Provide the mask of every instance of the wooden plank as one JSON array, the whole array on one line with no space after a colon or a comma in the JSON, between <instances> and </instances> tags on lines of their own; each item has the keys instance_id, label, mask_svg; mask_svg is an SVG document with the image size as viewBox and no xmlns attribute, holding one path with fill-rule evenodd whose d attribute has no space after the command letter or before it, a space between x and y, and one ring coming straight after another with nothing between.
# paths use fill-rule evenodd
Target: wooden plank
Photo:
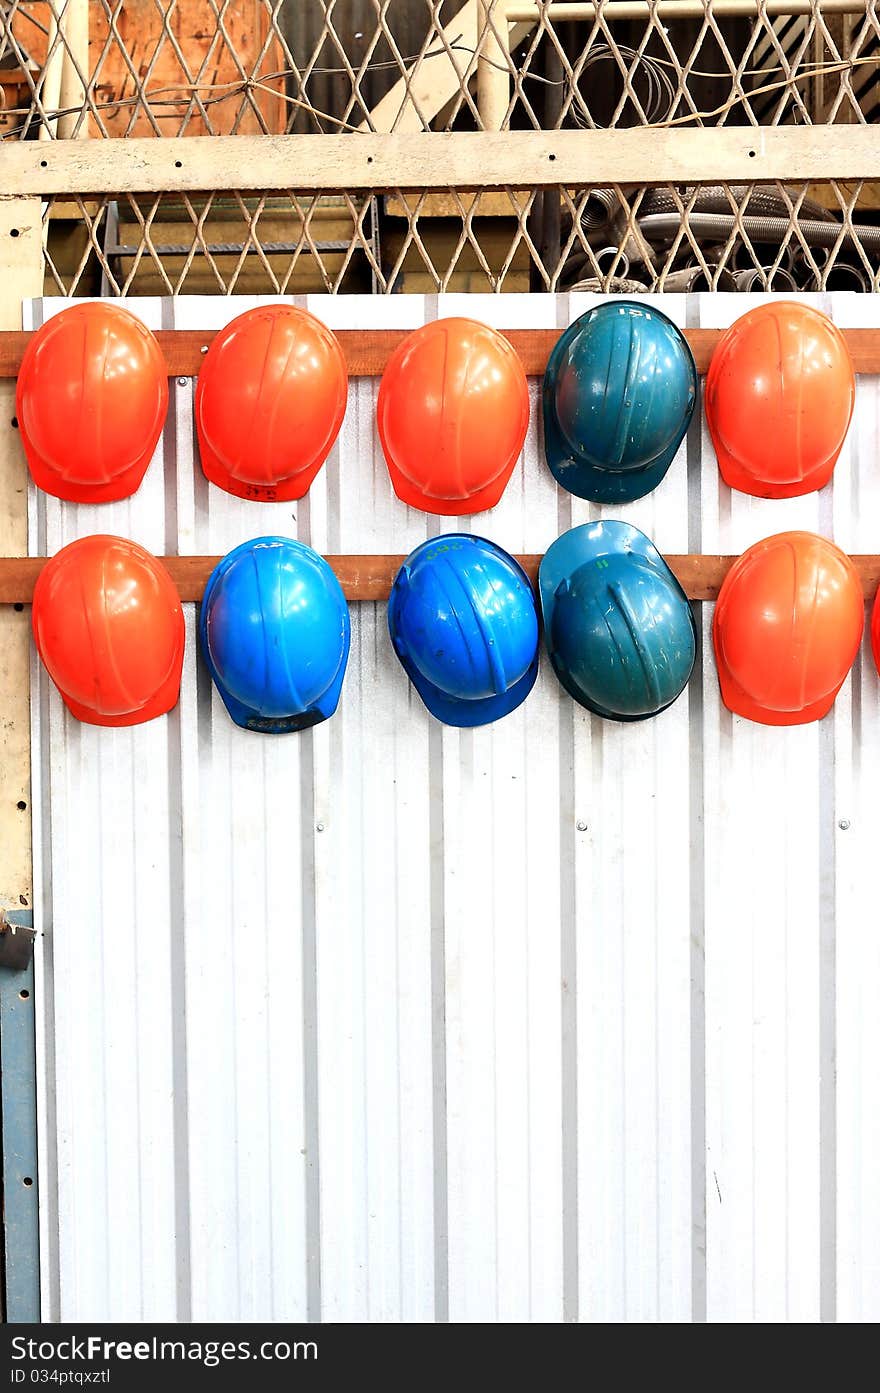
<instances>
[{"instance_id":1,"label":"wooden plank","mask_svg":"<svg viewBox=\"0 0 880 1393\"><path fill-rule=\"evenodd\" d=\"M345 354L349 376L354 378L378 376L383 372L391 355L410 331L396 330L337 330L336 334ZM170 376L197 375L204 356L217 330L166 330L155 333L166 360ZM544 373L552 349L559 337L559 330L511 330L501 331L517 352L528 375L539 376ZM844 329L843 333L857 374L880 373L880 329ZM24 331L0 331L0 378L14 378L18 373L23 355L32 334ZM685 329L684 334L694 355L698 373L705 374L722 331L712 329Z\"/></svg>"},{"instance_id":2,"label":"wooden plank","mask_svg":"<svg viewBox=\"0 0 880 1393\"><path fill-rule=\"evenodd\" d=\"M0 607L0 908L17 910L32 904L30 793L29 625L27 614ZM40 296L43 284L43 261L40 202L36 199L0 201L0 244L3 248L5 274L0 285L0 329L16 328L21 325L22 298ZM15 383L0 381L0 552L7 556L23 555L27 550L27 501L26 472L19 435L13 424L15 408Z\"/></svg>"},{"instance_id":3,"label":"wooden plank","mask_svg":"<svg viewBox=\"0 0 880 1393\"><path fill-rule=\"evenodd\" d=\"M354 601L381 601L388 598L393 580L405 558L402 554L327 555L327 560L335 572L348 599ZM716 600L723 579L737 557L733 555L667 554L665 558L690 598L699 601ZM37 578L46 563L46 557L6 557L0 557L0 605L30 604ZM201 601L208 576L221 558L217 556L161 556L184 602ZM880 585L880 554L864 554L851 557L859 574L866 600L872 601ZM541 554L529 553L516 556L532 582L536 583Z\"/></svg>"},{"instance_id":4,"label":"wooden plank","mask_svg":"<svg viewBox=\"0 0 880 1393\"><path fill-rule=\"evenodd\" d=\"M187 138L106 140L91 142L10 142L4 150L4 188L8 195L90 194L295 189L299 191L518 188L557 186L652 185L784 180L791 181L869 179L880 175L880 146L873 126L790 126L773 128L634 129L338 135L230 136L197 142Z\"/></svg>"}]
</instances>

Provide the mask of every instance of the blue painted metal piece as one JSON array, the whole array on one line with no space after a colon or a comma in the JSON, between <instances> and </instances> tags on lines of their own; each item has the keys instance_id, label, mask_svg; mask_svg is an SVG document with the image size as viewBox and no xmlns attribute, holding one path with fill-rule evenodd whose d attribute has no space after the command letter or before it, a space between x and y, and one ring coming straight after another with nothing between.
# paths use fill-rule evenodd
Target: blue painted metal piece
<instances>
[{"instance_id":1,"label":"blue painted metal piece","mask_svg":"<svg viewBox=\"0 0 880 1393\"><path fill-rule=\"evenodd\" d=\"M36 1114L36 1090L34 978L32 963L23 971L0 968L0 1104L2 1108L3 1180L5 1268L5 1318L8 1323L37 1323L40 1318L39 1238ZM9 923L32 928L32 911L6 912Z\"/></svg>"},{"instance_id":2,"label":"blue painted metal piece","mask_svg":"<svg viewBox=\"0 0 880 1393\"><path fill-rule=\"evenodd\" d=\"M696 367L686 339L675 324L652 306L632 301L612 301L596 307L577 319L559 338L550 357L543 384L544 443L547 462L556 480L573 495L602 503L627 503L646 495L661 482L682 442L694 411L698 385Z\"/></svg>"},{"instance_id":3,"label":"blue painted metal piece","mask_svg":"<svg viewBox=\"0 0 880 1393\"><path fill-rule=\"evenodd\" d=\"M697 636L693 615L685 593L653 543L636 528L618 520L581 525L565 533L552 544L542 560L538 574L547 648L558 680L576 701L602 717L619 721L636 721L657 715L675 701L687 684L695 664Z\"/></svg>"}]
</instances>

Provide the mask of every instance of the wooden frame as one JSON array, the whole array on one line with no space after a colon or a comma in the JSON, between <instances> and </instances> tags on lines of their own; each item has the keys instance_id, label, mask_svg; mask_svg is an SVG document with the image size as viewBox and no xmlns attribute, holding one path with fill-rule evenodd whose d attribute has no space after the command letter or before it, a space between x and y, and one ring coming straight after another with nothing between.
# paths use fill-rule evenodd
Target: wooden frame
<instances>
[{"instance_id":1,"label":"wooden frame","mask_svg":"<svg viewBox=\"0 0 880 1393\"><path fill-rule=\"evenodd\" d=\"M408 335L407 330L336 330L335 335L343 349L349 376L356 378L381 375L393 352ZM218 330L159 330L154 333L167 364L169 376L196 375L199 371L206 351ZM560 330L500 330L515 349L528 376L543 376L551 352L560 335ZM880 329L842 329L856 373L880 373ZM16 377L26 348L33 335L31 331L0 331L0 380ZM723 330L686 328L682 332L692 351L698 372L704 375Z\"/></svg>"},{"instance_id":2,"label":"wooden frame","mask_svg":"<svg viewBox=\"0 0 880 1393\"><path fill-rule=\"evenodd\" d=\"M21 910L32 905L32 878L30 800L29 615L4 606L0 610L0 838L0 910ZM43 255L40 201L35 199L0 200L0 236L5 274L0 281L0 330L20 327L22 299L41 295L43 287ZM18 433L14 428L15 386L4 380L0 384L0 553L9 558L27 555L27 505L26 466Z\"/></svg>"},{"instance_id":3,"label":"wooden frame","mask_svg":"<svg viewBox=\"0 0 880 1393\"><path fill-rule=\"evenodd\" d=\"M7 143L0 154L4 196L99 195L232 191L313 191L415 189L504 189L555 186L652 185L733 182L864 180L880 177L880 148L876 128L868 126L641 128L589 131L436 133L261 136Z\"/></svg>"},{"instance_id":4,"label":"wooden frame","mask_svg":"<svg viewBox=\"0 0 880 1393\"><path fill-rule=\"evenodd\" d=\"M393 580L405 558L402 554L327 555L347 598L352 601L381 601L388 598ZM666 554L665 558L691 600L710 601L716 599L724 578L736 559L736 555ZM30 605L37 577L48 559L44 557L0 558L0 607L13 604ZM167 568L183 602L201 601L208 577L221 556L164 556L159 558ZM880 555L856 555L851 558L859 575L866 600L872 601L880 585ZM516 558L535 584L541 554L519 554Z\"/></svg>"}]
</instances>

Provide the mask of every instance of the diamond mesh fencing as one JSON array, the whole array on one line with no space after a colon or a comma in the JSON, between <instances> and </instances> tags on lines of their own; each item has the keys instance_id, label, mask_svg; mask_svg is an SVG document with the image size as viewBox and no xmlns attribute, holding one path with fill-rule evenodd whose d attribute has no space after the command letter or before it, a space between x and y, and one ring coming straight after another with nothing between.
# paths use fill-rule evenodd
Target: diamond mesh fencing
<instances>
[{"instance_id":1,"label":"diamond mesh fencing","mask_svg":"<svg viewBox=\"0 0 880 1393\"><path fill-rule=\"evenodd\" d=\"M872 123L880 101L880 20L874 0L598 0L592 4L535 0L214 0L0 0L0 138L17 141L250 134L394 132ZM880 182L653 187L647 185L495 191L388 189L317 196L309 192L52 198L43 206L47 293L128 295L152 293L601 289L877 289L880 272Z\"/></svg>"}]
</instances>

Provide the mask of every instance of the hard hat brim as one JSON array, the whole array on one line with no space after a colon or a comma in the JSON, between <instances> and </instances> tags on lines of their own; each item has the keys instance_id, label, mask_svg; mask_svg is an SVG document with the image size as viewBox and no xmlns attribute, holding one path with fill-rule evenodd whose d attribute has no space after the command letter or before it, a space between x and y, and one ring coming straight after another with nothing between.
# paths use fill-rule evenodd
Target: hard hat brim
<instances>
[{"instance_id":1,"label":"hard hat brim","mask_svg":"<svg viewBox=\"0 0 880 1393\"><path fill-rule=\"evenodd\" d=\"M383 451L394 493L406 505L425 513L449 517L461 517L487 511L498 504L511 477L519 456L515 457L505 471L489 484L465 498L447 499L429 497L422 492L404 476L383 445Z\"/></svg>"},{"instance_id":2,"label":"hard hat brim","mask_svg":"<svg viewBox=\"0 0 880 1393\"><path fill-rule=\"evenodd\" d=\"M82 723L101 727L120 728L143 724L166 714L176 706L179 701L183 658L183 649L181 645L180 659L156 694L138 710L120 715L105 715L73 699L59 689L64 705L75 719Z\"/></svg>"},{"instance_id":3,"label":"hard hat brim","mask_svg":"<svg viewBox=\"0 0 880 1393\"><path fill-rule=\"evenodd\" d=\"M849 673L845 675L833 691L820 699L796 711L783 711L769 708L760 704L744 690L732 675L725 661L720 643L718 613L717 605L713 621L713 640L720 691L724 706L734 714L762 725L780 727L808 724L822 719L829 713Z\"/></svg>"},{"instance_id":4,"label":"hard hat brim","mask_svg":"<svg viewBox=\"0 0 880 1393\"><path fill-rule=\"evenodd\" d=\"M120 501L135 494L140 487L153 457L161 434L161 427L156 437L129 467L109 482L92 485L64 480L52 465L36 451L22 422L21 408L19 408L20 433L30 473L34 483L44 492L63 501L79 503L102 503Z\"/></svg>"},{"instance_id":5,"label":"hard hat brim","mask_svg":"<svg viewBox=\"0 0 880 1393\"><path fill-rule=\"evenodd\" d=\"M693 671L693 663L687 680L679 693L668 702L655 710L643 713L630 715L606 709L588 697L570 678L567 672L556 663L554 654L550 652L549 656L555 675L569 696L581 706L601 718L627 724L653 719L667 710L677 702L686 688Z\"/></svg>"},{"instance_id":6,"label":"hard hat brim","mask_svg":"<svg viewBox=\"0 0 880 1393\"><path fill-rule=\"evenodd\" d=\"M789 483L778 483L758 480L727 452L717 439L710 418L709 429L720 473L727 486L749 496L772 499L784 499L802 496L822 489L830 481L839 454L806 474L802 479Z\"/></svg>"},{"instance_id":7,"label":"hard hat brim","mask_svg":"<svg viewBox=\"0 0 880 1393\"><path fill-rule=\"evenodd\" d=\"M535 657L524 675L501 695L471 700L453 698L427 681L407 658L399 653L401 664L429 713L445 725L461 728L472 728L490 724L508 715L524 702L533 688L537 676L539 656L536 649Z\"/></svg>"},{"instance_id":8,"label":"hard hat brim","mask_svg":"<svg viewBox=\"0 0 880 1393\"><path fill-rule=\"evenodd\" d=\"M251 484L236 478L208 444L197 411L196 422L200 461L203 474L210 482L234 497L248 501L263 502L284 502L298 500L305 496L324 464L324 458L291 477L268 485Z\"/></svg>"},{"instance_id":9,"label":"hard hat brim","mask_svg":"<svg viewBox=\"0 0 880 1393\"><path fill-rule=\"evenodd\" d=\"M548 466L556 481L571 494L586 500L605 504L634 502L652 492L662 481L669 469L687 432L690 417L673 445L658 458L657 462L644 469L629 471L615 471L597 468L587 459L574 453L565 439L559 426L551 390L545 383L544 450Z\"/></svg>"}]
</instances>

